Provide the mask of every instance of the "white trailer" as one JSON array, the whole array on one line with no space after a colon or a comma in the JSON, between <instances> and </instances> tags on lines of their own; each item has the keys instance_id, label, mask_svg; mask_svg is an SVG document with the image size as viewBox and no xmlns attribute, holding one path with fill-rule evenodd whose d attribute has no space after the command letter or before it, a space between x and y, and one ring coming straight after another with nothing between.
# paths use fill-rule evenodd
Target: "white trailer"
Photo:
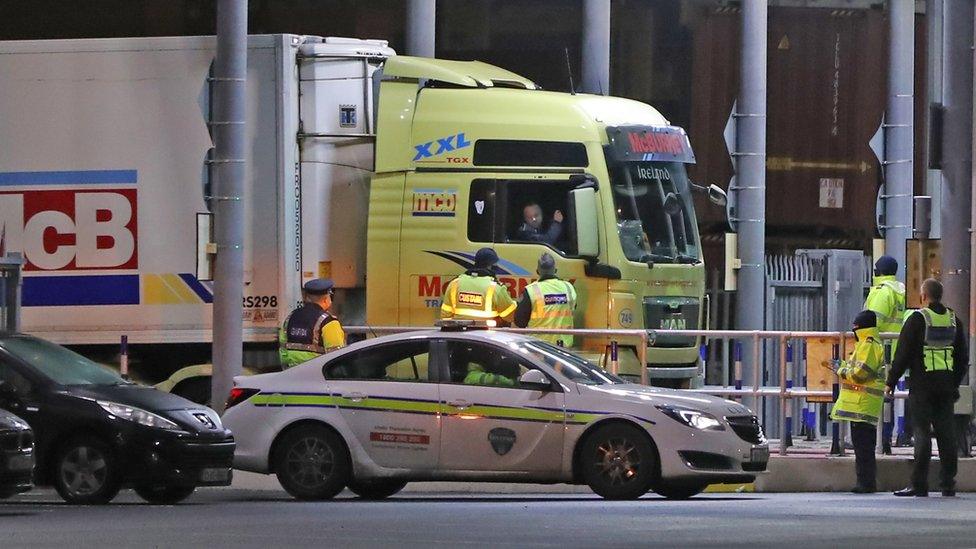
<instances>
[{"instance_id":1,"label":"white trailer","mask_svg":"<svg viewBox=\"0 0 976 549\"><path fill-rule=\"evenodd\" d=\"M133 344L210 342L212 286L208 280L210 208L211 195L210 78L215 52L214 37L173 37L0 42L0 248L25 254L22 330L65 344L114 344L125 334ZM289 35L249 36L247 87L247 158L244 303L246 342L274 342L277 327L298 300L302 281L317 276L332 276L341 290L337 305L348 320L360 319L364 309L365 250L369 179L373 165L373 73L393 51L384 42Z\"/></svg>"}]
</instances>

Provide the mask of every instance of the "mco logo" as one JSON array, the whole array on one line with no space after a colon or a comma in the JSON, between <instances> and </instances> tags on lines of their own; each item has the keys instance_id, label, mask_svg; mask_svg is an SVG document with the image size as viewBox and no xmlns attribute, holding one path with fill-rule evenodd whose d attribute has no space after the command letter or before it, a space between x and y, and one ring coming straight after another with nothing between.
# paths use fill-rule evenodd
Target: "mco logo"
<instances>
[{"instance_id":1,"label":"mco logo","mask_svg":"<svg viewBox=\"0 0 976 549\"><path fill-rule=\"evenodd\" d=\"M64 180L66 184L80 184L91 183L76 174L103 173L115 174L119 172L26 172L34 175L34 179L10 177L24 174L20 172L0 174L0 240L5 251L21 252L25 255L25 271L133 269L138 268L137 239L137 192L135 188L97 188L45 190L6 190L11 186L26 186L38 183L36 174L75 174L76 178ZM131 181L110 181L116 183L135 183L134 172L122 171L127 174L131 173ZM42 184L50 187L52 182L45 180Z\"/></svg>"}]
</instances>

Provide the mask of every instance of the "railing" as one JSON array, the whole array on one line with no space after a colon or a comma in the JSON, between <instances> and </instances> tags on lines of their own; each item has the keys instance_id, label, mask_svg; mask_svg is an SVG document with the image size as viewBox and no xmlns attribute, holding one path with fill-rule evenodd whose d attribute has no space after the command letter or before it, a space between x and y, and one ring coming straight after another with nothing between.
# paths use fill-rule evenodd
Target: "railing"
<instances>
[{"instance_id":1,"label":"railing","mask_svg":"<svg viewBox=\"0 0 976 549\"><path fill-rule=\"evenodd\" d=\"M812 339L827 339L836 341L835 359L843 359L846 354L846 344L855 340L852 332L778 331L698 330L550 329L491 328L498 331L506 332L603 338L615 343L619 338L637 342L637 353L640 364L647 364L647 353L659 334L702 338L706 341L730 341L734 343L748 342L752 347L752 357L762 357L763 340L775 340L778 350L775 367L778 374L778 385L763 385L762 381L772 371L766 359L760 362L761 367L753 368L751 387L742 378L741 352L736 354L734 379L731 384L688 389L688 391L730 398L751 398L757 400L751 408L759 415L756 404L760 398L778 398L779 455L787 455L791 430L787 419L792 417L790 410L793 401L811 397L836 399L838 380L833 374L834 387L830 390L813 390L793 386L796 363L787 350L791 341L804 341ZM383 327L347 326L345 332L377 336L390 334L432 330L432 327ZM647 368L641 368L641 384L648 385ZM908 397L907 391L894 391L894 399L904 399ZM897 339L897 334L885 333L880 336L886 340ZM616 363L611 363L610 371L616 374ZM835 421L834 440L838 438Z\"/></svg>"}]
</instances>

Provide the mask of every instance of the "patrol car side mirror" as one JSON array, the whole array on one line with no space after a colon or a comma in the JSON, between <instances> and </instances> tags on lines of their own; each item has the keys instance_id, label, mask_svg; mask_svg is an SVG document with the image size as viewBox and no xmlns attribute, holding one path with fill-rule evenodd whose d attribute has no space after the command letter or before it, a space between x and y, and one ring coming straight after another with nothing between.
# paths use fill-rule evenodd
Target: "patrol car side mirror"
<instances>
[{"instance_id":1,"label":"patrol car side mirror","mask_svg":"<svg viewBox=\"0 0 976 549\"><path fill-rule=\"evenodd\" d=\"M570 193L577 240L577 254L582 257L595 258L599 256L596 190L592 185L580 188L573 189Z\"/></svg>"},{"instance_id":2,"label":"patrol car side mirror","mask_svg":"<svg viewBox=\"0 0 976 549\"><path fill-rule=\"evenodd\" d=\"M551 381L544 373L538 370L529 370L520 376L519 381L519 385L523 388L544 391L551 389Z\"/></svg>"}]
</instances>

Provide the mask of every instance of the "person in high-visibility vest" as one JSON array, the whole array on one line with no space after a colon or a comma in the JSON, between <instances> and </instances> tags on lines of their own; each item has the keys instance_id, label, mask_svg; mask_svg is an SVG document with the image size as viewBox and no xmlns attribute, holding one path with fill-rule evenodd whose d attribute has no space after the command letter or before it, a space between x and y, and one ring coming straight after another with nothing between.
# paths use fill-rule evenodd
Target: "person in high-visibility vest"
<instances>
[{"instance_id":1,"label":"person in high-visibility vest","mask_svg":"<svg viewBox=\"0 0 976 549\"><path fill-rule=\"evenodd\" d=\"M303 288L304 304L289 315L279 331L279 356L283 369L310 360L327 352L345 346L346 342L345 333L338 319L329 312L334 294L334 282L329 279L315 279L306 283Z\"/></svg>"},{"instance_id":2,"label":"person in high-visibility vest","mask_svg":"<svg viewBox=\"0 0 976 549\"><path fill-rule=\"evenodd\" d=\"M898 261L890 256L884 255L875 262L873 284L862 308L876 312L879 332L886 333L900 333L906 311L906 292L904 284L896 278L898 267ZM888 425L883 431L882 436L886 446L890 447L893 433L893 425ZM887 356L886 362L890 363L894 356L897 348L897 341L890 341L890 352ZM898 438L899 444L909 444L911 438L910 433L900 433ZM910 408L906 405L904 411L906 422L910 421Z\"/></svg>"},{"instance_id":3,"label":"person in high-visibility vest","mask_svg":"<svg viewBox=\"0 0 976 549\"><path fill-rule=\"evenodd\" d=\"M896 275L898 268L898 261L891 257L886 255L878 259L875 265L873 284L865 301L864 309L874 311L877 317L877 326L880 332L887 332L900 333L905 316L906 304L906 292L904 284L896 279ZM896 345L893 341L891 356L893 357L896 349Z\"/></svg>"},{"instance_id":4,"label":"person in high-visibility vest","mask_svg":"<svg viewBox=\"0 0 976 549\"><path fill-rule=\"evenodd\" d=\"M934 428L941 463L940 478L942 496L955 496L955 478L957 470L957 446L954 431L954 403L959 397L958 386L970 368L965 328L952 310L942 304L943 285L935 279L928 279L923 282L920 293L925 307L909 315L900 334L898 348L886 384L886 394L891 395L899 379L906 371L912 371L909 380L909 399L912 409L912 422L914 433L914 465L910 487L895 492L895 496L915 496L924 497L928 495L928 470L931 457L931 436Z\"/></svg>"},{"instance_id":5,"label":"person in high-visibility vest","mask_svg":"<svg viewBox=\"0 0 976 549\"><path fill-rule=\"evenodd\" d=\"M494 268L498 261L497 253L493 249L485 247L476 252L473 268L463 273L446 285L441 308L441 318L446 319L477 320L493 320L503 325L510 324L516 305L506 286L498 282L495 278Z\"/></svg>"},{"instance_id":6,"label":"person in high-visibility vest","mask_svg":"<svg viewBox=\"0 0 976 549\"><path fill-rule=\"evenodd\" d=\"M556 265L554 257L548 253L543 253L538 260L537 274L540 276L539 280L527 285L520 298L515 312L514 325L523 328L558 329L572 329L574 325L574 316L577 299L575 288L570 282L559 279L556 275ZM573 335L552 334L530 334L539 339L561 346L570 347L574 344Z\"/></svg>"},{"instance_id":7,"label":"person in high-visibility vest","mask_svg":"<svg viewBox=\"0 0 976 549\"><path fill-rule=\"evenodd\" d=\"M875 445L878 423L882 412L884 393L884 364L883 349L877 325L877 317L873 311L866 310L856 315L852 326L856 339L854 349L847 361L843 362L836 372L840 382L840 393L831 413L832 420L850 422L850 431L855 454L856 485L851 492L863 494L876 492L876 470Z\"/></svg>"}]
</instances>

